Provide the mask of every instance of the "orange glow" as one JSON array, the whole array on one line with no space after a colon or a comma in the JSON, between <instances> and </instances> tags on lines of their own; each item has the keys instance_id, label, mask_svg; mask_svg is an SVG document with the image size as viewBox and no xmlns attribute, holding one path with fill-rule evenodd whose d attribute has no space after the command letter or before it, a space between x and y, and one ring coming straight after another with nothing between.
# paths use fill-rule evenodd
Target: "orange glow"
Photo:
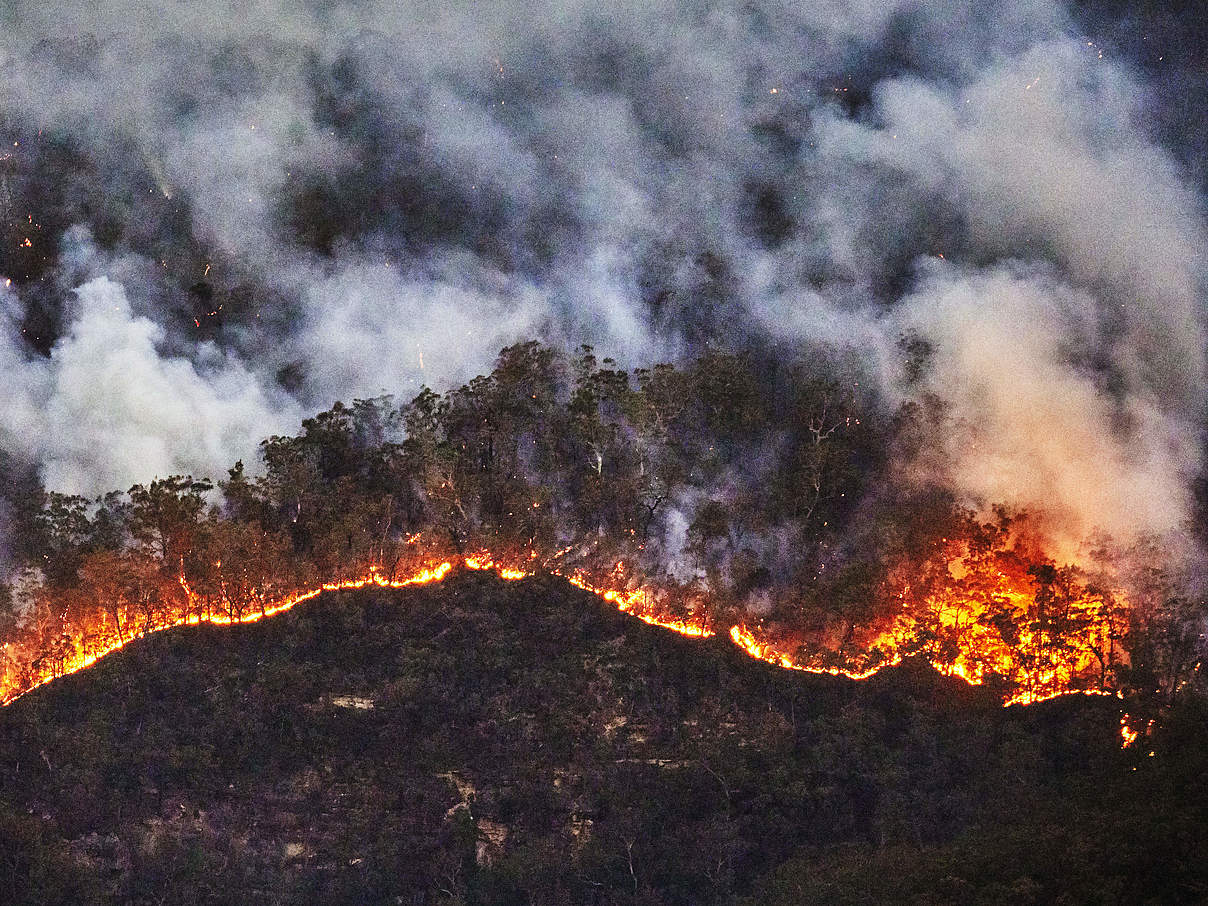
<instances>
[{"instance_id":1,"label":"orange glow","mask_svg":"<svg viewBox=\"0 0 1208 906\"><path fill-rule=\"evenodd\" d=\"M448 561L423 569L406 579L385 579L375 569L362 578L334 581L306 591L293 594L281 600L237 616L221 613L203 613L194 594L183 576L179 579L187 604L183 614L176 618L158 622L124 638L121 634L98 641L94 638L89 646L59 664L43 668L25 688L0 687L0 704L6 705L30 691L56 678L77 672L88 667L137 638L177 626L202 624L225 625L252 623L283 612L324 592L358 589L373 586L385 588L400 588L412 585L426 584L441 581L454 566Z\"/></svg>"},{"instance_id":2,"label":"orange glow","mask_svg":"<svg viewBox=\"0 0 1208 906\"><path fill-rule=\"evenodd\" d=\"M1100 688L1085 688L1111 632L1101 627L1082 630L1081 635L1046 648L1043 621L1035 619L1036 604L1022 588L1022 580L995 573L990 588L973 586L963 565L954 569L971 592L962 595L948 589L905 604L909 586L902 591L903 612L886 628L845 653L808 654L818 646L805 646L791 639L772 640L760 628L737 624L728 628L729 639L750 656L784 669L863 680L909 656L923 657L939 672L978 686L994 675L1006 681L1013 690L1003 704L1030 704L1065 694L1111 694ZM85 627L75 639L64 634L57 650L66 652L55 661L43 656L24 672L0 672L0 703L6 704L57 677L82 670L136 638L179 625L252 623L285 611L324 592L376 587L393 589L442 581L455 565L453 560L430 563L406 578L386 577L376 567L360 578L336 580L274 600L257 594L224 612L217 612L180 577L181 600L176 615L138 620L132 613L101 612L98 625ZM481 550L460 560L466 569L491 572L508 581L522 580L540 570L559 576L646 623L694 638L708 638L717 634L705 610L673 613L656 590L636 583L620 561L601 581L585 571L543 570L535 550L508 562ZM991 627L1012 620L1012 645ZM1093 615L1102 600L1095 598L1081 609ZM987 609L992 606L999 624L985 618ZM6 651L0 651L0 669L4 668ZM1121 725L1127 746L1129 729ZM408 545L419 541L419 535L407 539Z\"/></svg>"},{"instance_id":3,"label":"orange glow","mask_svg":"<svg viewBox=\"0 0 1208 906\"><path fill-rule=\"evenodd\" d=\"M729 632L731 640L752 657L782 668L817 674L825 674L844 677L854 680L865 680L876 674L883 667L894 666L901 662L901 657L897 656L879 665L861 670L856 670L834 666L822 666L798 663L786 654L776 651L771 645L760 641L744 626L732 626Z\"/></svg>"}]
</instances>

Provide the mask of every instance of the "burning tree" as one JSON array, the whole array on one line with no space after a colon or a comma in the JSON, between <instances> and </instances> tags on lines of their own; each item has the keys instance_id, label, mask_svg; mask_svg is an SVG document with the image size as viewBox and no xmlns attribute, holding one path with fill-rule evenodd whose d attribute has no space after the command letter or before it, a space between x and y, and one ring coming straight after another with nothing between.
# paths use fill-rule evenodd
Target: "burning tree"
<instances>
[{"instance_id":1,"label":"burning tree","mask_svg":"<svg viewBox=\"0 0 1208 906\"><path fill-rule=\"evenodd\" d=\"M682 368L663 365L629 375L584 347L569 364L555 350L527 342L502 351L496 370L442 396L427 389L400 407L387 397L341 405L306 420L299 435L264 440L262 475L252 479L238 462L220 485L188 476L170 476L97 501L48 494L36 509L26 562L41 569L33 610L8 629L7 695L86 662L148 631L187 621L257 619L323 589L428 580L457 562L515 577L542 570L558 572L644 619L694 635L728 634L751 654L787 667L860 677L909 656L922 656L944 673L1001 686L1007 699L1029 701L1068 691L1105 691L1126 681L1176 689L1194 665L1199 640L1194 621L1156 607L1132 611L1111 577L1050 559L1038 521L1000 508L983 520L944 491L895 472L907 458L885 451L919 447L919 431L943 413L909 402L900 417L885 423L833 366L786 367L769 379L743 355L712 352Z\"/></svg>"}]
</instances>

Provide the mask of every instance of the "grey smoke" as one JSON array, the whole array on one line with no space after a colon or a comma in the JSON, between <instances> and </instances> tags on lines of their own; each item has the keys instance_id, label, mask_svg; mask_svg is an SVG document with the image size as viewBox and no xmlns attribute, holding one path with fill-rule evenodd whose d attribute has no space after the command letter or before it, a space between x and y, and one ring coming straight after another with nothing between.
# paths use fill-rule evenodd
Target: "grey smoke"
<instances>
[{"instance_id":1,"label":"grey smoke","mask_svg":"<svg viewBox=\"0 0 1208 906\"><path fill-rule=\"evenodd\" d=\"M1204 376L1202 175L1170 119L1179 86L1167 77L1155 93L1146 71L1097 38L1118 28L1089 7L1057 3L853 2L459 4L362 2L241 4L237 17L206 3L105 0L64 10L15 0L2 13L0 124L12 147L7 242L28 215L47 222L34 253L0 249L0 270L9 276L0 364L10 395L0 434L5 450L39 463L50 486L91 493L172 471L217 472L239 456L251 461L257 440L338 399L447 387L486 369L500 346L536 335L568 346L587 341L627 366L680 357L706 345L859 356L887 405L926 391L947 401L951 422L919 477L946 482L974 507L1002 501L1039 510L1070 540L1101 529L1122 538L1183 527L1201 464ZM905 384L896 343L905 331L929 340L935 353L922 384Z\"/></svg>"},{"instance_id":2,"label":"grey smoke","mask_svg":"<svg viewBox=\"0 0 1208 906\"><path fill-rule=\"evenodd\" d=\"M47 359L28 362L12 356L12 329L0 369L9 392L0 427L5 448L40 463L48 487L71 493L88 493L98 487L123 488L150 476L183 473L203 474L234 458L254 459L258 436L290 429L301 413L290 400L269 398L244 366L210 344L199 344L191 360L162 356L155 350L163 330L148 319L133 315L122 287L104 276L85 283L77 292L69 326Z\"/></svg>"},{"instance_id":3,"label":"grey smoke","mask_svg":"<svg viewBox=\"0 0 1208 906\"><path fill-rule=\"evenodd\" d=\"M1086 41L1045 42L1008 62L997 64L960 90L946 90L911 79L885 82L874 95L874 114L865 124L830 116L818 126L819 144L836 174L854 168L876 171L880 179L842 179L847 222L865 236L877 229L877 204L901 202L902 185L923 198L936 198L966 225L955 258L966 265L958 270L934 259L885 323L898 323L935 343L938 361L926 388L949 400L962 430L937 441L950 448L953 482L981 503L998 501L1047 510L1077 539L1098 528L1124 539L1143 531L1164 532L1179 528L1189 513L1188 486L1202 464L1197 436L1204 416L1203 231L1199 201L1181 181L1170 158L1138 134L1118 126L1136 118L1139 91L1122 71L1105 65Z\"/></svg>"}]
</instances>

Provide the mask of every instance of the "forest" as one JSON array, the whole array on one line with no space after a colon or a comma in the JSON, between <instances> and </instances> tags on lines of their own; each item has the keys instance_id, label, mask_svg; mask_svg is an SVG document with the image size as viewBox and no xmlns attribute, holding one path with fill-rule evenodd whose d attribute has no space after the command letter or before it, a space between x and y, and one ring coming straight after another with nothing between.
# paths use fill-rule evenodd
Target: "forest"
<instances>
[{"instance_id":1,"label":"forest","mask_svg":"<svg viewBox=\"0 0 1208 906\"><path fill-rule=\"evenodd\" d=\"M890 415L841 361L783 363L712 351L685 363L627 372L583 346L572 356L531 341L503 349L493 371L443 395L427 390L401 405L388 396L339 404L304 421L298 435L267 437L253 470L235 462L224 477L167 476L92 500L43 490L34 478L12 512L14 568L3 591L1 688L6 699L155 629L192 620L246 620L303 591L367 575L394 581L438 562L479 555L532 572L556 572L591 587L641 597L637 609L662 621L730 635L748 650L774 663L861 676L906 657L923 657L939 671L992 687L1004 701L1032 701L1071 691L1128 693L1160 704L1198 677L1203 606L1164 571L1161 552L1100 542L1077 564L1053 559L1041 521L1001 507L976 513L918 468L947 415L941 402L925 396L903 403ZM913 369L927 368L927 349L908 346Z\"/></svg>"},{"instance_id":2,"label":"forest","mask_svg":"<svg viewBox=\"0 0 1208 906\"><path fill-rule=\"evenodd\" d=\"M179 627L142 638L89 669L35 690L0 711L0 900L12 906L188 903L229 906L440 904L447 906L754 906L758 904L1202 904L1208 885L1204 698L1183 693L1131 746L1120 746L1120 700L1080 695L1004 709L992 690L940 675L915 659L861 682L778 669L747 657L723 638L691 639L644 624L553 576L506 582L484 571L456 570L438 585L339 592L318 597L272 619L244 625Z\"/></svg>"},{"instance_id":3,"label":"forest","mask_svg":"<svg viewBox=\"0 0 1208 906\"><path fill-rule=\"evenodd\" d=\"M1045 525L1023 512L972 510L912 471L945 413L938 401L906 402L892 416L835 362L782 370L749 356L719 353L630 373L582 348L573 356L530 342L503 350L492 372L448 393L339 403L303 423L299 434L265 438L254 469L235 462L223 479L173 475L92 500L45 491L34 482L13 515L15 567L4 590L4 707L0 712L0 897L13 904L54 903L767 904L1201 902L1208 885L1201 860L1208 803L1203 781L1202 605L1159 568L1159 554L1100 547L1077 565L1048 556ZM1126 571L1139 559L1152 565L1141 584Z\"/></svg>"}]
</instances>

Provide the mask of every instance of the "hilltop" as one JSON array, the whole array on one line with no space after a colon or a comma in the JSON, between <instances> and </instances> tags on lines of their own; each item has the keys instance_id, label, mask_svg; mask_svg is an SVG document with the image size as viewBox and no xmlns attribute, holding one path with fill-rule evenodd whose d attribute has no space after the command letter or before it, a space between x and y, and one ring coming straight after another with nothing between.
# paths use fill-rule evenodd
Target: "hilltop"
<instances>
[{"instance_id":1,"label":"hilltop","mask_svg":"<svg viewBox=\"0 0 1208 906\"><path fill-rule=\"evenodd\" d=\"M35 690L0 713L0 899L7 903L664 903L915 902L1198 902L1208 889L1204 714L1193 700L1173 710L1160 730L1121 750L1118 700L1075 696L1025 708L1002 708L994 695L910 662L863 682L779 670L750 659L724 639L690 640L628 618L594 596L552 576L505 583L492 575L460 571L440 585L324 594L272 619L249 625L178 627L135 642L89 669Z\"/></svg>"},{"instance_id":2,"label":"hilltop","mask_svg":"<svg viewBox=\"0 0 1208 906\"><path fill-rule=\"evenodd\" d=\"M1162 698L1189 684L1201 687L1203 601L1168 556L1099 543L1085 564L1054 559L1039 517L1003 506L975 512L946 490L894 473L883 454L899 443L927 446L929 415L909 407L890 423L878 421L852 387L793 366L770 388L756 358L713 352L684 363L624 372L584 348L573 356L533 341L502 349L494 370L440 396L428 389L401 406L388 396L342 404L304 420L298 435L266 437L253 470L236 461L222 480L175 474L92 499L45 490L35 480L11 510L12 561L0 587L0 702L153 630L198 620L236 621L348 578L408 576L441 563L485 558L522 572L556 572L591 587L636 596L645 615L723 633L737 626L742 645L775 662L860 675L917 656L942 672L997 686L1004 700L1033 701L1078 690Z\"/></svg>"}]
</instances>

